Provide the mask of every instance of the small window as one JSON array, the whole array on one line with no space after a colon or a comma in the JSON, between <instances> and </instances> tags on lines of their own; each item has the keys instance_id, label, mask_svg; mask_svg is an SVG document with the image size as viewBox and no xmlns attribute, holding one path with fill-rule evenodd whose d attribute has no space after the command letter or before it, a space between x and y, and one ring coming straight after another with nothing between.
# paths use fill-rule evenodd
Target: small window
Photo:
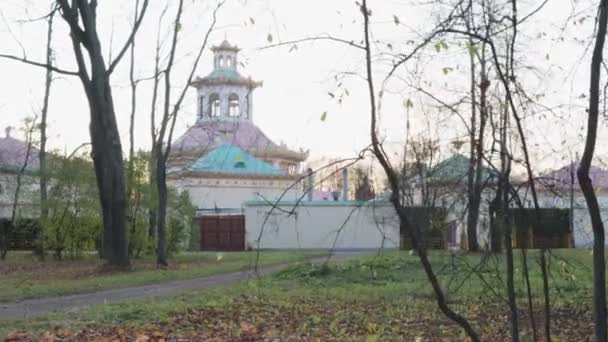
<instances>
[{"instance_id":1,"label":"small window","mask_svg":"<svg viewBox=\"0 0 608 342\"><path fill-rule=\"evenodd\" d=\"M244 169L246 166L245 162L241 161L239 161L235 163L234 168L240 169Z\"/></svg>"},{"instance_id":2,"label":"small window","mask_svg":"<svg viewBox=\"0 0 608 342\"><path fill-rule=\"evenodd\" d=\"M229 115L232 117L236 117L240 116L240 108L239 99L238 95L232 93L229 97Z\"/></svg>"},{"instance_id":3,"label":"small window","mask_svg":"<svg viewBox=\"0 0 608 342\"><path fill-rule=\"evenodd\" d=\"M224 67L224 59L221 55L219 58L219 66L220 68Z\"/></svg>"},{"instance_id":4,"label":"small window","mask_svg":"<svg viewBox=\"0 0 608 342\"><path fill-rule=\"evenodd\" d=\"M214 117L220 116L221 109L219 96L216 94L212 94L209 99L209 116Z\"/></svg>"},{"instance_id":5,"label":"small window","mask_svg":"<svg viewBox=\"0 0 608 342\"><path fill-rule=\"evenodd\" d=\"M231 57L227 57L226 60L226 66L228 67L232 67L232 59Z\"/></svg>"},{"instance_id":6,"label":"small window","mask_svg":"<svg viewBox=\"0 0 608 342\"><path fill-rule=\"evenodd\" d=\"M200 96L198 101L199 113L199 117L202 117L204 112L204 96Z\"/></svg>"}]
</instances>

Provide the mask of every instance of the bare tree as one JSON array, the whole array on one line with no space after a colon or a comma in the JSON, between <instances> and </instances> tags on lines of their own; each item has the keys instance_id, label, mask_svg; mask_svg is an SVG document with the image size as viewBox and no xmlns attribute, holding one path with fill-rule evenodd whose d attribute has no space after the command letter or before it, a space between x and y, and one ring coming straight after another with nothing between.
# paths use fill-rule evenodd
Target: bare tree
<instances>
[{"instance_id":1,"label":"bare tree","mask_svg":"<svg viewBox=\"0 0 608 342\"><path fill-rule=\"evenodd\" d=\"M63 18L70 28L70 36L78 70L77 74L81 81L89 103L91 121L90 128L92 152L103 215L103 254L110 265L118 267L129 267L128 245L126 230L126 211L127 205L125 177L123 163L123 153L118 129L110 79L113 72L131 45L145 15L149 0L144 0L140 14L125 43L115 58L107 64L103 55L102 47L97 29L97 0L57 0Z\"/></svg>"},{"instance_id":2,"label":"bare tree","mask_svg":"<svg viewBox=\"0 0 608 342\"><path fill-rule=\"evenodd\" d=\"M362 0L360 7L364 22L364 43L366 74L366 79L368 87L368 93L370 101L370 112L371 122L370 131L373 153L382 167L388 179L392 192L390 200L398 214L401 230L408 232L413 249L416 251L433 290L439 309L450 319L460 326L473 341L479 341L480 338L467 319L454 311L449 307L442 289L429 261L425 250L415 229L411 226L405 210L400 200L399 179L396 172L391 165L387 155L384 151L377 133L377 109L376 96L373 76L370 31L370 17L371 13L367 5L367 0Z\"/></svg>"},{"instance_id":3,"label":"bare tree","mask_svg":"<svg viewBox=\"0 0 608 342\"><path fill-rule=\"evenodd\" d=\"M47 157L46 156L47 132L47 121L51 88L53 77L53 72L50 68L46 70L45 87L45 91L43 101L43 106L41 111L40 134L39 162L40 174L39 182L40 190L40 220L39 229L36 234L35 248L34 253L44 260L44 224L48 216L48 208L47 204L48 190ZM53 65L53 56L52 41L54 17L56 12L56 8L54 4L48 17L47 22L48 27L47 32L46 59L46 65Z\"/></svg>"},{"instance_id":4,"label":"bare tree","mask_svg":"<svg viewBox=\"0 0 608 342\"><path fill-rule=\"evenodd\" d=\"M127 190L128 212L128 216L130 236L133 237L137 221L136 214L139 208L140 201L133 199L134 178L135 148L134 138L135 132L135 119L137 107L137 92L138 80L135 79L135 55L136 39L134 38L130 48L129 73L129 78L131 93L131 107L129 127L129 148L127 174ZM139 0L136 0L135 3L133 19L133 25L135 26L137 22L139 6ZM132 255L133 250L131 240L129 243L129 254Z\"/></svg>"},{"instance_id":5,"label":"bare tree","mask_svg":"<svg viewBox=\"0 0 608 342\"><path fill-rule=\"evenodd\" d=\"M606 283L605 264L605 232L598 202L589 174L596 144L597 136L599 112L600 85L601 69L603 61L603 53L608 22L608 0L601 0L598 10L597 29L591 64L590 75L589 105L588 112L587 132L585 146L577 174L578 180L586 202L591 220L594 240L593 248L594 300L594 310L595 334L598 341L603 342L607 341Z\"/></svg>"},{"instance_id":6,"label":"bare tree","mask_svg":"<svg viewBox=\"0 0 608 342\"><path fill-rule=\"evenodd\" d=\"M156 134L156 129L152 128L153 139L154 168L156 188L158 199L156 216L157 238L157 265L161 267L168 267L166 232L167 196L167 164L171 151L173 134L176 121L188 88L194 77L195 72L202 55L206 48L209 37L217 22L217 13L226 1L220 1L213 11L212 21L200 46L185 84L178 94L177 100L173 104L171 98L172 84L171 73L174 65L182 19L184 1L180 0L178 6L173 28L171 46L166 66L163 71L164 77L164 97L162 117ZM155 81L154 98L158 89L158 81ZM157 47L157 55L159 50ZM158 73L155 77L159 77Z\"/></svg>"}]
</instances>

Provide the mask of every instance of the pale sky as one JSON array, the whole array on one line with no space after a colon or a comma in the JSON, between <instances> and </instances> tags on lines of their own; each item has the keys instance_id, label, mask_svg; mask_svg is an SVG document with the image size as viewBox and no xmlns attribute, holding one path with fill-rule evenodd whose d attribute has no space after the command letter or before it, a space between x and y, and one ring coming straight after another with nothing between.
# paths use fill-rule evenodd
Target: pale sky
<instances>
[{"instance_id":1,"label":"pale sky","mask_svg":"<svg viewBox=\"0 0 608 342\"><path fill-rule=\"evenodd\" d=\"M211 36L210 45L218 44L225 38L242 48L240 58L245 64L240 73L265 83L254 94L253 118L255 122L273 141L286 143L289 147L309 149L312 157L350 157L369 143L369 104L366 85L361 76L364 71L362 51L337 43L324 41L298 44L297 50L290 52L290 46L261 50L271 34L273 43L326 34L357 42L362 38L360 13L352 0L227 0L227 4L219 13L218 26ZM549 0L548 4L534 17L521 25L519 51L522 62L520 77L530 95L537 95L544 106L555 109L557 115L539 112L525 120L533 158L543 168L556 167L565 163L562 158L582 149L581 129L584 125L586 97L590 56L577 40L588 41L593 29L593 8L579 1L574 9L576 25L571 21L563 32L559 30L573 10L570 0ZM409 115L411 134L428 132L445 146L466 133L461 121L445 112L439 114L435 102L395 79L391 82L382 104L382 133L393 150L399 150L405 138L406 119ZM417 42L430 31L442 8L434 4L419 5L415 0L370 0L369 5L373 12L372 36L383 43L375 46L377 87L381 83L392 61L381 53L390 51L385 44L390 43L395 51L409 52L411 40ZM78 78L56 74L49 115L50 147L60 149L71 149L89 140L88 125L90 112ZM448 50L436 54L432 45L423 52L424 59L410 63L397 73L400 78L411 79L407 72L415 70L422 76L424 87L449 104L467 90L468 58L459 38L447 37ZM45 70L0 58L0 127L20 126L23 119L41 111ZM20 41L30 60L44 61L46 22L22 22L45 15L52 1L30 0L2 0L0 29L0 52L21 55ZM210 14L217 1L188 0L179 50L179 62L173 74L176 94L184 83L195 53L210 22ZM129 30L135 0L104 0L99 5L99 27L104 45L109 52L111 40L114 52L123 44ZM154 64L154 42L164 1L153 0L137 39L137 77L150 77ZM128 150L128 124L130 109L130 93L128 81L128 55L113 77L113 91L124 151ZM136 148L149 150L149 115L151 88L149 82L139 87L136 129ZM65 22L57 16L53 46L57 54L57 66L74 71L75 65ZM195 122L196 98L192 88L182 107L176 130L177 137ZM207 49L196 73L203 77L211 71L211 51ZM541 4L540 0L521 0L520 7L521 18ZM601 126L598 154L607 155L605 125ZM166 34L177 1L170 1L164 24ZM415 105L408 112L402 104L409 98ZM337 87L336 76L344 77L341 87ZM336 99L348 91L340 105ZM392 15L399 17L400 24L396 26ZM444 147L442 154L449 155L449 147ZM325 111L328 117L324 122L320 118ZM452 68L445 76L444 68Z\"/></svg>"}]
</instances>

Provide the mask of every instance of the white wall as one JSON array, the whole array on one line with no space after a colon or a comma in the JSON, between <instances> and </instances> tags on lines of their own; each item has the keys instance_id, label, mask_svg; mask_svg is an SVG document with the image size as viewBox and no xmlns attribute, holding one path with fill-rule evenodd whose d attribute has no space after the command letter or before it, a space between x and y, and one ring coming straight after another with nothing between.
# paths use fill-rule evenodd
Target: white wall
<instances>
[{"instance_id":1,"label":"white wall","mask_svg":"<svg viewBox=\"0 0 608 342\"><path fill-rule=\"evenodd\" d=\"M192 202L194 206L200 209L227 208L233 209L238 208L242 208L244 202L248 201L268 199L269 200L276 200L284 193L283 200L297 200L302 194L302 184L297 184L287 191L294 181L290 180L247 179L225 178L226 179L196 178L189 177L178 180L170 180L169 185L176 188L180 191L188 191Z\"/></svg>"},{"instance_id":2,"label":"white wall","mask_svg":"<svg viewBox=\"0 0 608 342\"><path fill-rule=\"evenodd\" d=\"M591 226L591 222L585 199L580 192L574 193L574 206L573 213L574 233L575 247L591 247L593 243L593 235ZM570 197L567 196L559 197L552 194L540 193L539 196L540 207L570 209ZM601 212L601 215L605 225L608 223L608 194L600 192L598 195L598 200ZM527 203L528 206L532 207L532 203ZM606 232L606 237L608 237L608 229Z\"/></svg>"},{"instance_id":3,"label":"white wall","mask_svg":"<svg viewBox=\"0 0 608 342\"><path fill-rule=\"evenodd\" d=\"M340 249L362 249L399 248L399 228L393 207L389 205L372 206L368 205L361 206L356 202L301 202L296 207L295 203L282 205L271 212L271 206L255 203L248 203L245 207L246 241L247 246L254 248L258 247L257 241L263 228L263 232L259 247L266 249L309 248L329 249L333 247ZM295 208L295 215L286 214ZM263 227L264 220L268 215L268 220Z\"/></svg>"},{"instance_id":4,"label":"white wall","mask_svg":"<svg viewBox=\"0 0 608 342\"><path fill-rule=\"evenodd\" d=\"M39 197L38 178L23 174L21 182L22 182L20 191L19 204L17 208L17 216L22 217L32 217L36 216L38 211L37 204L39 201ZM10 218L12 214L12 209L17 183L17 175L12 173L6 173L0 172L0 218Z\"/></svg>"}]
</instances>

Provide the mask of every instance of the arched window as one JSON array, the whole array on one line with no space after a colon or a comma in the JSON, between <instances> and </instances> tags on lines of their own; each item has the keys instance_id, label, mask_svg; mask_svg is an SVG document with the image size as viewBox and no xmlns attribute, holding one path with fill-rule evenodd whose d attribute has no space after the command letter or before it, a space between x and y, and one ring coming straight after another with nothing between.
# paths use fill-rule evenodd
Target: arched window
<instances>
[{"instance_id":1,"label":"arched window","mask_svg":"<svg viewBox=\"0 0 608 342\"><path fill-rule=\"evenodd\" d=\"M209 116L212 117L216 117L220 116L221 110L219 95L214 93L209 98Z\"/></svg>"},{"instance_id":2,"label":"arched window","mask_svg":"<svg viewBox=\"0 0 608 342\"><path fill-rule=\"evenodd\" d=\"M222 68L224 67L224 60L223 56L220 56L219 59L219 67Z\"/></svg>"},{"instance_id":3,"label":"arched window","mask_svg":"<svg viewBox=\"0 0 608 342\"><path fill-rule=\"evenodd\" d=\"M227 57L226 60L226 66L230 68L230 66L231 68L233 63L231 62L233 61L231 57Z\"/></svg>"},{"instance_id":4,"label":"arched window","mask_svg":"<svg viewBox=\"0 0 608 342\"><path fill-rule=\"evenodd\" d=\"M239 99L238 95L232 93L229 97L229 115L232 117L236 117L240 116L240 106Z\"/></svg>"},{"instance_id":5,"label":"arched window","mask_svg":"<svg viewBox=\"0 0 608 342\"><path fill-rule=\"evenodd\" d=\"M239 161L235 163L234 168L240 169L244 169L246 166L245 162L243 161Z\"/></svg>"}]
</instances>

